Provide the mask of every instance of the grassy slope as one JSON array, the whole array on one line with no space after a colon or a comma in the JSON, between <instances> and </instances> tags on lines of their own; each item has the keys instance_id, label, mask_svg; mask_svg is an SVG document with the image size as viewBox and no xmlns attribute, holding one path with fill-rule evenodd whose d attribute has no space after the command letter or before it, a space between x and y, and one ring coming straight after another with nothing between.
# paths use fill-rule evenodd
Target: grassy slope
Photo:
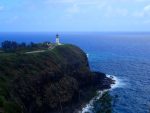
<instances>
[{"instance_id":1,"label":"grassy slope","mask_svg":"<svg viewBox=\"0 0 150 113\"><path fill-rule=\"evenodd\" d=\"M49 85L51 86L49 87L45 87L50 90L49 91L47 90L46 89L47 93L41 93L41 95L49 96L54 94L48 94L51 92L55 89L57 85L62 87L56 89L60 91L60 96L64 97L61 101L65 103L66 102L70 100L74 94L74 92L71 92L77 90L79 86L78 81L73 78L77 78L78 80L82 80L85 78L84 73L88 73L89 71L88 63L85 55L82 50L74 46L70 45L62 45L57 47L56 47L52 50L47 50L46 52L42 53L29 54L15 53L1 53L0 56L0 108L2 108L5 112L6 113L20 113L21 109L25 109L24 111L28 111L28 109L26 109L27 105L30 101L23 101L24 97L26 98L26 94L32 94L36 96L36 103L32 103L40 107L42 103L39 95L37 95L37 90L35 86L36 82L34 81L44 82L43 84L39 82L39 86L38 88L42 85L43 85L43 89L45 85ZM57 106L58 102L53 102L55 103L48 103L48 105L52 108L56 106ZM50 99L50 101L54 100L55 101L58 97L53 96L55 97ZM48 77L44 77L49 81L44 80L42 81L40 80L45 78L39 76L46 76ZM81 75L78 79L77 73L78 75L81 71ZM73 70L75 71L73 75L72 73L72 69ZM32 100L34 98L32 97L28 99ZM84 81L83 84L80 84L81 86L84 85ZM24 94L21 97L20 94ZM34 91L31 93L29 91ZM18 95L20 96L18 100ZM52 86L51 85L55 85L51 88ZM69 92L69 95L66 94ZM62 93L67 93L65 94L61 94ZM68 75L68 74L72 74L72 75ZM42 91L40 92L44 92L46 91ZM31 108L29 109L33 109L35 108ZM29 105L32 106L34 105Z\"/></svg>"}]
</instances>

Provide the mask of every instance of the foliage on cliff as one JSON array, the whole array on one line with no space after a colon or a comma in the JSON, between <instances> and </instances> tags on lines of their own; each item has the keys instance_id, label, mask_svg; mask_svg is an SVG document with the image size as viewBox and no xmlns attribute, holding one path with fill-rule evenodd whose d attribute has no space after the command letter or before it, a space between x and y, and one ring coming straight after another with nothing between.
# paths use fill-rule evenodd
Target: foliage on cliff
<instances>
[{"instance_id":1,"label":"foliage on cliff","mask_svg":"<svg viewBox=\"0 0 150 113\"><path fill-rule=\"evenodd\" d=\"M101 73L93 73L90 71L88 61L85 53L79 48L75 46L71 45L60 45L51 50L46 51L41 53L26 54L20 53L8 53L4 54L4 53L0 54L0 108L6 113L45 113L49 111L65 111L65 106L69 106L80 101L81 97L84 97L84 89L89 88L99 83L99 86L102 87L102 82L105 78L105 75Z\"/></svg>"},{"instance_id":2,"label":"foliage on cliff","mask_svg":"<svg viewBox=\"0 0 150 113\"><path fill-rule=\"evenodd\" d=\"M23 42L21 43L19 43L15 41L9 41L7 40L3 42L0 44L0 52L10 52L8 53L12 52L10 53L14 52L12 53L18 52L33 51L33 50L42 49L46 49L47 47L47 43L51 43L49 42L39 43L35 43L31 42L27 44Z\"/></svg>"}]
</instances>

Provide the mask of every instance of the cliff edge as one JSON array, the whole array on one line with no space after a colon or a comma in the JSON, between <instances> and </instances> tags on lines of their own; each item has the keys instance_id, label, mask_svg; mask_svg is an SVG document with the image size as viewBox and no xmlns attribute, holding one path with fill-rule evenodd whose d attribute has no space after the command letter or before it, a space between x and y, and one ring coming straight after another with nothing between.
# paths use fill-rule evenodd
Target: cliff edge
<instances>
[{"instance_id":1,"label":"cliff edge","mask_svg":"<svg viewBox=\"0 0 150 113\"><path fill-rule=\"evenodd\" d=\"M8 54L9 53L0 55L0 110L5 113L57 113L61 112L66 113L73 113L75 110L77 108L91 97L92 97L93 93L96 89L106 89L110 88L111 80L106 77L105 74L97 72L91 72L86 54L79 48L73 45L61 45L41 53L25 54L18 53Z\"/></svg>"}]
</instances>

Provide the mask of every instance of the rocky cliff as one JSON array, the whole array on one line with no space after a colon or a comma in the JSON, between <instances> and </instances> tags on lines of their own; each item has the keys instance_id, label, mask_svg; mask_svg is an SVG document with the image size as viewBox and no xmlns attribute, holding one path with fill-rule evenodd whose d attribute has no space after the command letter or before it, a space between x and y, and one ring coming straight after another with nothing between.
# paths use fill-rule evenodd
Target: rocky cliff
<instances>
[{"instance_id":1,"label":"rocky cliff","mask_svg":"<svg viewBox=\"0 0 150 113\"><path fill-rule=\"evenodd\" d=\"M51 50L48 50L42 53L26 54L17 53L0 55L0 109L2 112L9 113L57 113L61 112L68 113L73 113L74 109L79 107L79 105L85 101L87 101L89 97L93 95L91 92L98 88L101 89L110 88L110 79L106 78L105 74L96 72L91 72L86 55L81 49L75 46L71 45L60 45Z\"/></svg>"}]
</instances>

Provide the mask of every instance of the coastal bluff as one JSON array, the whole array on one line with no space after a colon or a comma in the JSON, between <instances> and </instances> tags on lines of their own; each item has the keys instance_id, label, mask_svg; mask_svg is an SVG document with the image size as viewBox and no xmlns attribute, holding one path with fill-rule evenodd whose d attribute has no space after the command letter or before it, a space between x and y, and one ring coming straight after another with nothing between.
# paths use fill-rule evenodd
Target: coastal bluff
<instances>
[{"instance_id":1,"label":"coastal bluff","mask_svg":"<svg viewBox=\"0 0 150 113\"><path fill-rule=\"evenodd\" d=\"M90 69L87 57L83 50L76 46L68 44L63 44L65 45L60 45L50 50L47 50L43 52L30 54L16 53L8 54L10 53L0 55L0 109L2 113L72 113L86 102L90 100L94 95L96 90L110 89L111 81L104 73L96 72L92 72Z\"/></svg>"}]
</instances>

